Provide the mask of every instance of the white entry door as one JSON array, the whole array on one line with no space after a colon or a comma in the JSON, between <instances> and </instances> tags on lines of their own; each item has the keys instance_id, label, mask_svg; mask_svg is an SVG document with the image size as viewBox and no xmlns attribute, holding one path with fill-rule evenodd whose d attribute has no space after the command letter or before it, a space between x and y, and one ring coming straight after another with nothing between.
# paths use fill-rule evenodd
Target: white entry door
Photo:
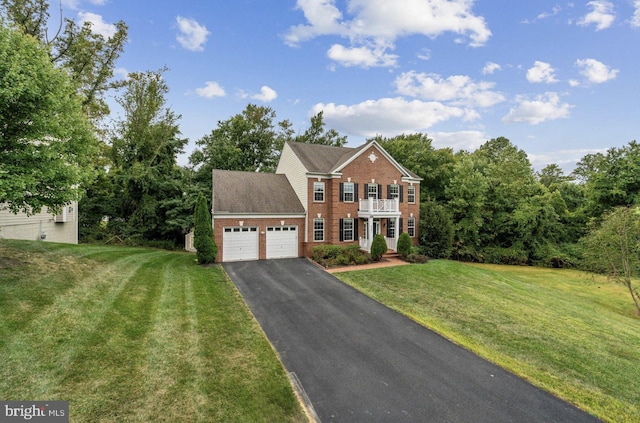
<instances>
[{"instance_id":1,"label":"white entry door","mask_svg":"<svg viewBox=\"0 0 640 423\"><path fill-rule=\"evenodd\" d=\"M299 256L298 245L298 230L297 226L274 226L270 227L267 227L266 238L266 259L283 258L291 258Z\"/></svg>"},{"instance_id":2,"label":"white entry door","mask_svg":"<svg viewBox=\"0 0 640 423\"><path fill-rule=\"evenodd\" d=\"M223 261L258 260L259 256L258 239L258 227L225 227L223 230Z\"/></svg>"}]
</instances>

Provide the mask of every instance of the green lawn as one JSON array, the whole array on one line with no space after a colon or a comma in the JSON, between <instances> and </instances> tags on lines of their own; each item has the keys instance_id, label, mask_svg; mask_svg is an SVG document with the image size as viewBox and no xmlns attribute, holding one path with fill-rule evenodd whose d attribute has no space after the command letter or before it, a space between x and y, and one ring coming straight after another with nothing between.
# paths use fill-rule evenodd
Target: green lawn
<instances>
[{"instance_id":1,"label":"green lawn","mask_svg":"<svg viewBox=\"0 0 640 423\"><path fill-rule=\"evenodd\" d=\"M0 241L0 400L70 400L71 422L299 422L308 421L293 392L282 365L233 285L220 267L199 267L192 254L149 249L74 245Z\"/></svg>"},{"instance_id":2,"label":"green lawn","mask_svg":"<svg viewBox=\"0 0 640 423\"><path fill-rule=\"evenodd\" d=\"M375 299L395 309L467 348L607 421L616 422L640 422L640 319L635 315L633 302L623 286L614 284L605 279L576 271L523 267L467 264L450 261L433 261L427 264L340 273L336 276Z\"/></svg>"}]
</instances>

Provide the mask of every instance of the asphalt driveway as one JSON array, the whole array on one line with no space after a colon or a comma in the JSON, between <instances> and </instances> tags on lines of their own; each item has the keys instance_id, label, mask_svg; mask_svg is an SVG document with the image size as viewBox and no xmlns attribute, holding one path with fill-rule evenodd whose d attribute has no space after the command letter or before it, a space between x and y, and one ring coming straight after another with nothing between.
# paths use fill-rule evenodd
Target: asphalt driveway
<instances>
[{"instance_id":1,"label":"asphalt driveway","mask_svg":"<svg viewBox=\"0 0 640 423\"><path fill-rule=\"evenodd\" d=\"M351 288L305 259L276 260L227 263L223 265L279 354L286 369L296 375L321 421L328 422L595 422L599 420L467 351Z\"/></svg>"}]
</instances>

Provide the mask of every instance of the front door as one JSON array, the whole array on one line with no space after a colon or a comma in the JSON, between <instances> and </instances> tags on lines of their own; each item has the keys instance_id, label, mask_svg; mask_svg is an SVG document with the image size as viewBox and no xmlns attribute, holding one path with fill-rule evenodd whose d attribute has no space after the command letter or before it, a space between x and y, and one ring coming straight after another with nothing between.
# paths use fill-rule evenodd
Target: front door
<instances>
[{"instance_id":1,"label":"front door","mask_svg":"<svg viewBox=\"0 0 640 423\"><path fill-rule=\"evenodd\" d=\"M377 234L381 234L381 222L379 218L377 218L373 220L373 235Z\"/></svg>"}]
</instances>

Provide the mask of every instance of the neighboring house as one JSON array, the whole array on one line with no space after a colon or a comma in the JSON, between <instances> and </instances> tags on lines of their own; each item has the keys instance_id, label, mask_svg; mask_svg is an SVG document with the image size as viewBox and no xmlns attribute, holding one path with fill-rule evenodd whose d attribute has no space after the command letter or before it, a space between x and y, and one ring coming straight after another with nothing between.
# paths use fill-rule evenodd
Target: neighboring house
<instances>
[{"instance_id":1,"label":"neighboring house","mask_svg":"<svg viewBox=\"0 0 640 423\"><path fill-rule=\"evenodd\" d=\"M285 145L275 174L214 170L212 214L215 240L218 246L218 261L226 261L311 256L313 247L324 244L343 245L356 244L369 252L373 236L378 233L384 235L389 249L394 250L400 233L407 232L417 244L420 203L419 195L421 178L398 163L374 140L361 146L353 148L289 142Z\"/></svg>"},{"instance_id":2,"label":"neighboring house","mask_svg":"<svg viewBox=\"0 0 640 423\"><path fill-rule=\"evenodd\" d=\"M74 202L62 208L58 215L51 214L45 206L41 212L30 216L24 213L15 214L7 210L0 206L0 238L24 240L39 240L48 242L52 242L74 244L78 244L78 207L77 202Z\"/></svg>"}]
</instances>

